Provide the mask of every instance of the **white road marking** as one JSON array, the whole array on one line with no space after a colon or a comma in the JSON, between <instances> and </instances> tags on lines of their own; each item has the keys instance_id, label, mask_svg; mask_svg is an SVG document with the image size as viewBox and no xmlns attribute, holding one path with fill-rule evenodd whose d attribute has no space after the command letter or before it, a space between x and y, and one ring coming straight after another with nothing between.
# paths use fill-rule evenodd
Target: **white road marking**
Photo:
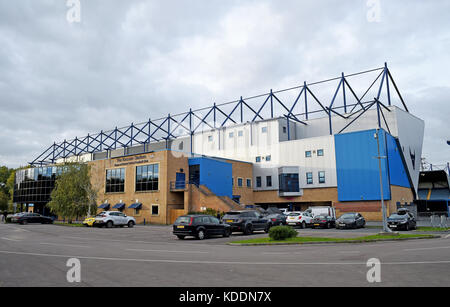
<instances>
[{"instance_id":1,"label":"white road marking","mask_svg":"<svg viewBox=\"0 0 450 307\"><path fill-rule=\"evenodd\" d=\"M208 253L210 252L202 251L182 251L164 250L154 250L136 249L125 249L128 251L133 251L150 252L162 252L179 253Z\"/></svg>"},{"instance_id":2,"label":"white road marking","mask_svg":"<svg viewBox=\"0 0 450 307\"><path fill-rule=\"evenodd\" d=\"M18 242L22 241L20 240L14 239L3 237L2 238L2 239L10 241Z\"/></svg>"},{"instance_id":3,"label":"white road marking","mask_svg":"<svg viewBox=\"0 0 450 307\"><path fill-rule=\"evenodd\" d=\"M427 250L442 249L449 249L450 247L450 246L446 246L448 247L438 247L422 248L408 249L404 249L404 251L412 251Z\"/></svg>"},{"instance_id":4,"label":"white road marking","mask_svg":"<svg viewBox=\"0 0 450 307\"><path fill-rule=\"evenodd\" d=\"M74 258L92 260L100 260L137 262L160 263L179 263L202 264L214 264L237 265L292 265L361 265L366 266L367 262L293 262L289 263L271 262L243 262L223 261L181 260L148 259L123 258L101 257L82 256L54 254L32 253L23 252L5 251L0 250L0 254L10 254L19 255L36 256L47 257L70 258ZM446 261L426 261L404 262L382 262L383 265L408 265L431 264L450 264L450 260Z\"/></svg>"},{"instance_id":5,"label":"white road marking","mask_svg":"<svg viewBox=\"0 0 450 307\"><path fill-rule=\"evenodd\" d=\"M445 238L450 238L450 234L448 235L446 235Z\"/></svg>"},{"instance_id":6,"label":"white road marking","mask_svg":"<svg viewBox=\"0 0 450 307\"><path fill-rule=\"evenodd\" d=\"M42 242L44 243L40 243L38 244L47 245L62 246L75 247L90 248L89 246L77 245L60 244L58 243L46 243Z\"/></svg>"}]
</instances>

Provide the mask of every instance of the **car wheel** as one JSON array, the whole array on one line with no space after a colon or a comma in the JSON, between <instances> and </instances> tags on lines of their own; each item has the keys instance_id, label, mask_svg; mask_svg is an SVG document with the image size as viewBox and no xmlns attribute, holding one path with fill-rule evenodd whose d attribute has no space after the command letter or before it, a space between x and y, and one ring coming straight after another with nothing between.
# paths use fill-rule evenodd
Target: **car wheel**
<instances>
[{"instance_id":1,"label":"car wheel","mask_svg":"<svg viewBox=\"0 0 450 307\"><path fill-rule=\"evenodd\" d=\"M107 229L108 228L112 228L113 226L113 222L112 221L108 221L106 224Z\"/></svg>"},{"instance_id":2,"label":"car wheel","mask_svg":"<svg viewBox=\"0 0 450 307\"><path fill-rule=\"evenodd\" d=\"M224 232L223 237L229 237L231 234L231 230L229 229L225 229Z\"/></svg>"},{"instance_id":3,"label":"car wheel","mask_svg":"<svg viewBox=\"0 0 450 307\"><path fill-rule=\"evenodd\" d=\"M25 220L20 223L23 225L27 225L28 223L29 222Z\"/></svg>"},{"instance_id":4,"label":"car wheel","mask_svg":"<svg viewBox=\"0 0 450 307\"><path fill-rule=\"evenodd\" d=\"M326 226L327 229L330 229L331 227L330 223L327 223Z\"/></svg>"},{"instance_id":5,"label":"car wheel","mask_svg":"<svg viewBox=\"0 0 450 307\"><path fill-rule=\"evenodd\" d=\"M177 235L178 239L183 240L184 240L185 236L183 235Z\"/></svg>"},{"instance_id":6,"label":"car wheel","mask_svg":"<svg viewBox=\"0 0 450 307\"><path fill-rule=\"evenodd\" d=\"M409 231L410 229L410 228L409 224L406 224L405 227L405 231Z\"/></svg>"},{"instance_id":7,"label":"car wheel","mask_svg":"<svg viewBox=\"0 0 450 307\"><path fill-rule=\"evenodd\" d=\"M129 229L130 228L133 228L134 226L134 222L133 221L129 221L127 225Z\"/></svg>"},{"instance_id":8,"label":"car wheel","mask_svg":"<svg viewBox=\"0 0 450 307\"><path fill-rule=\"evenodd\" d=\"M253 231L252 225L248 225L245 227L244 234L246 235L250 235L254 232Z\"/></svg>"},{"instance_id":9,"label":"car wheel","mask_svg":"<svg viewBox=\"0 0 450 307\"><path fill-rule=\"evenodd\" d=\"M206 238L205 237L206 235L204 230L199 230L196 237L197 237L198 240L202 240Z\"/></svg>"},{"instance_id":10,"label":"car wheel","mask_svg":"<svg viewBox=\"0 0 450 307\"><path fill-rule=\"evenodd\" d=\"M266 234L267 233L271 230L269 229L273 226L270 224L268 224L264 230Z\"/></svg>"},{"instance_id":11,"label":"car wheel","mask_svg":"<svg viewBox=\"0 0 450 307\"><path fill-rule=\"evenodd\" d=\"M306 228L306 223L304 220L301 225L301 228L304 229Z\"/></svg>"}]
</instances>

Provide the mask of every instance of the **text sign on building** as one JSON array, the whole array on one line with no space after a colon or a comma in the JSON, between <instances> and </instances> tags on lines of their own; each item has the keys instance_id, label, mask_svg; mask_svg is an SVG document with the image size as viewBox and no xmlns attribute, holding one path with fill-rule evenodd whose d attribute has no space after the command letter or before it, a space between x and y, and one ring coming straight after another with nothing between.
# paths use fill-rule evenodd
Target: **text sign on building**
<instances>
[{"instance_id":1,"label":"text sign on building","mask_svg":"<svg viewBox=\"0 0 450 307\"><path fill-rule=\"evenodd\" d=\"M147 156L145 155L139 155L137 156L125 157L116 159L114 162L114 166L121 166L135 164L148 163L149 161ZM154 156L150 156L151 159Z\"/></svg>"}]
</instances>

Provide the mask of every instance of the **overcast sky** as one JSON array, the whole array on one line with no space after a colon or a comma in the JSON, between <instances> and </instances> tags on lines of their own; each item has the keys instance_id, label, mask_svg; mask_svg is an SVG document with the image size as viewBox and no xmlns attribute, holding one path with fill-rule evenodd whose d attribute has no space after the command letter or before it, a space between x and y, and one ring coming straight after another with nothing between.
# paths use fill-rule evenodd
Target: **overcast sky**
<instances>
[{"instance_id":1,"label":"overcast sky","mask_svg":"<svg viewBox=\"0 0 450 307\"><path fill-rule=\"evenodd\" d=\"M386 60L411 112L426 122L423 156L431 163L443 164L450 160L450 147L445 143L450 137L450 1L376 0L328 1L281 0L273 1L202 0L126 1L81 0L80 22L69 22L66 15L70 9L65 0L0 0L0 165L16 167L31 161L54 142L72 138L165 115L235 99L302 84L304 80L314 81L337 76L342 72L351 73L382 66Z\"/></svg>"}]
</instances>

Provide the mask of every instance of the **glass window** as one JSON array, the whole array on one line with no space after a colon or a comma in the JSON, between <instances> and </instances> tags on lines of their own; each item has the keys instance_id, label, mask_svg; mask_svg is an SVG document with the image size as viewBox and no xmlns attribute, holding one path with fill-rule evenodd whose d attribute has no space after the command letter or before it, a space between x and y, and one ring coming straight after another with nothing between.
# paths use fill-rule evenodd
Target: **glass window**
<instances>
[{"instance_id":1,"label":"glass window","mask_svg":"<svg viewBox=\"0 0 450 307\"><path fill-rule=\"evenodd\" d=\"M290 174L280 174L279 177L279 183L280 187L279 188L280 192L298 192L300 191L299 186L299 178L298 174L292 173Z\"/></svg>"},{"instance_id":2,"label":"glass window","mask_svg":"<svg viewBox=\"0 0 450 307\"><path fill-rule=\"evenodd\" d=\"M321 171L318 173L319 177L319 183L325 183L325 172L323 171Z\"/></svg>"},{"instance_id":3,"label":"glass window","mask_svg":"<svg viewBox=\"0 0 450 307\"><path fill-rule=\"evenodd\" d=\"M308 172L307 174L306 172L306 178L307 184L313 184L313 174L312 172Z\"/></svg>"},{"instance_id":4,"label":"glass window","mask_svg":"<svg viewBox=\"0 0 450 307\"><path fill-rule=\"evenodd\" d=\"M243 136L243 131L241 130L239 131L238 132L238 136L241 137Z\"/></svg>"},{"instance_id":5,"label":"glass window","mask_svg":"<svg viewBox=\"0 0 450 307\"><path fill-rule=\"evenodd\" d=\"M271 161L271 155L267 155L269 156L266 156L266 161Z\"/></svg>"},{"instance_id":6,"label":"glass window","mask_svg":"<svg viewBox=\"0 0 450 307\"><path fill-rule=\"evenodd\" d=\"M261 133L267 133L267 127L262 127L261 131L263 132Z\"/></svg>"},{"instance_id":7,"label":"glass window","mask_svg":"<svg viewBox=\"0 0 450 307\"><path fill-rule=\"evenodd\" d=\"M246 184L248 188L251 188L252 187L251 180L252 179L246 179Z\"/></svg>"},{"instance_id":8,"label":"glass window","mask_svg":"<svg viewBox=\"0 0 450 307\"><path fill-rule=\"evenodd\" d=\"M106 183L105 187L106 193L115 192L124 192L125 180L125 170L126 169L122 168L120 169L116 169L106 170Z\"/></svg>"},{"instance_id":9,"label":"glass window","mask_svg":"<svg viewBox=\"0 0 450 307\"><path fill-rule=\"evenodd\" d=\"M256 161L257 163L261 162L261 157L259 156L256 157Z\"/></svg>"},{"instance_id":10,"label":"glass window","mask_svg":"<svg viewBox=\"0 0 450 307\"><path fill-rule=\"evenodd\" d=\"M152 205L152 215L159 215L159 205Z\"/></svg>"},{"instance_id":11,"label":"glass window","mask_svg":"<svg viewBox=\"0 0 450 307\"><path fill-rule=\"evenodd\" d=\"M317 152L317 156L324 156L324 150L322 149L318 149Z\"/></svg>"},{"instance_id":12,"label":"glass window","mask_svg":"<svg viewBox=\"0 0 450 307\"><path fill-rule=\"evenodd\" d=\"M262 186L261 177L259 176L257 177L256 178L256 185L257 187L261 187Z\"/></svg>"},{"instance_id":13,"label":"glass window","mask_svg":"<svg viewBox=\"0 0 450 307\"><path fill-rule=\"evenodd\" d=\"M283 126L283 133L286 133L287 132L287 128Z\"/></svg>"},{"instance_id":14,"label":"glass window","mask_svg":"<svg viewBox=\"0 0 450 307\"><path fill-rule=\"evenodd\" d=\"M149 164L151 165L137 166L136 169L136 191L154 191L158 190L159 186L159 164Z\"/></svg>"},{"instance_id":15,"label":"glass window","mask_svg":"<svg viewBox=\"0 0 450 307\"><path fill-rule=\"evenodd\" d=\"M208 136L208 141L211 142L213 141L213 136Z\"/></svg>"},{"instance_id":16,"label":"glass window","mask_svg":"<svg viewBox=\"0 0 450 307\"><path fill-rule=\"evenodd\" d=\"M229 138L233 138L234 137L234 133L232 132L229 133Z\"/></svg>"},{"instance_id":17,"label":"glass window","mask_svg":"<svg viewBox=\"0 0 450 307\"><path fill-rule=\"evenodd\" d=\"M312 156L311 153L311 151L306 151L305 153L305 157L307 157L307 158Z\"/></svg>"},{"instance_id":18,"label":"glass window","mask_svg":"<svg viewBox=\"0 0 450 307\"><path fill-rule=\"evenodd\" d=\"M267 187L271 187L272 185L272 176L266 176L266 185Z\"/></svg>"},{"instance_id":19,"label":"glass window","mask_svg":"<svg viewBox=\"0 0 450 307\"><path fill-rule=\"evenodd\" d=\"M238 178L238 187L242 187L243 185L243 179L242 178Z\"/></svg>"}]
</instances>

